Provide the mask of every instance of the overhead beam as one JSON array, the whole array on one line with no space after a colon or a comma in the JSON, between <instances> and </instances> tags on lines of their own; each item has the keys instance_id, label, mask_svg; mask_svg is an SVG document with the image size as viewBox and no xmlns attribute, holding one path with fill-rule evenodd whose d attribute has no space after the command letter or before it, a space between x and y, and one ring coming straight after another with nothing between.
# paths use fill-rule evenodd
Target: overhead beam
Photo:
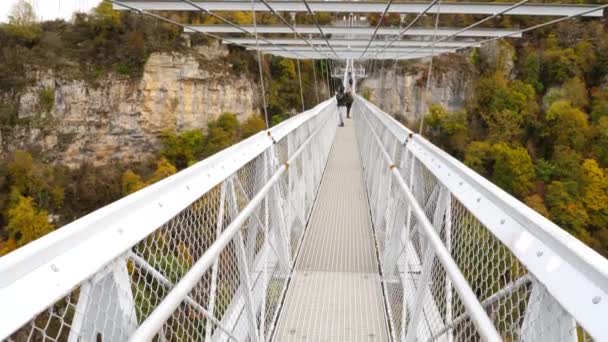
<instances>
[{"instance_id":1,"label":"overhead beam","mask_svg":"<svg viewBox=\"0 0 608 342\"><path fill-rule=\"evenodd\" d=\"M382 13L386 7L386 1L307 1L313 12L375 13ZM504 15L545 16L565 16L572 15L593 7L592 5L548 4L527 4L507 13ZM441 14L471 14L490 15L499 12L512 5L512 3L455 3L445 3L441 2ZM145 10L172 11L197 11L193 7L182 1L158 1L123 1L127 5ZM210 11L252 11L252 1L206 1L202 2L196 1L199 6ZM278 1L266 1L275 11L286 12L309 12L302 0L288 0ZM393 3L388 10L388 13L420 13L429 3L419 2L408 2L406 3ZM270 11L265 5L259 2L254 2L255 11ZM592 17L603 17L603 10L598 10L584 15ZM114 9L125 10L119 6L114 5ZM436 12L435 6L428 12Z\"/></svg>"},{"instance_id":2,"label":"overhead beam","mask_svg":"<svg viewBox=\"0 0 608 342\"><path fill-rule=\"evenodd\" d=\"M353 47L358 46L366 46L370 39L350 39L332 38L328 40L332 46L349 46ZM390 45L392 47L423 47L433 42L430 40L405 40L403 41L397 41ZM300 39L285 38L285 39L277 38L279 39L268 38L265 40L275 45L304 46L308 45ZM452 48L469 47L476 42L473 40L467 40L465 41L449 41L437 43L433 46L441 48ZM240 45L256 45L256 40L252 38L230 38L230 41L223 41L224 44L228 44L232 43ZM309 39L309 42L314 45L321 46L326 46L327 44L324 39ZM384 47L388 42L381 40L375 40L371 43L371 47Z\"/></svg>"},{"instance_id":3,"label":"overhead beam","mask_svg":"<svg viewBox=\"0 0 608 342\"><path fill-rule=\"evenodd\" d=\"M459 33L457 37L497 37L508 36L512 38L519 38L523 35L516 30L512 29L473 29ZM341 34L371 36L375 28L369 27L346 27L324 26L322 27L324 34ZM233 27L226 25L191 25L183 31L191 33L196 32L214 33L216 34L227 33L242 33L242 31ZM410 36L446 36L456 34L460 29L458 28L438 28L435 32L435 28L412 28L403 35ZM286 26L274 25L270 26L266 25L257 25L257 34L292 34L293 30ZM314 26L299 26L295 28L299 34L319 34L319 30ZM399 28L380 28L376 35L389 35L393 36L402 32ZM250 32L255 33L254 26L247 25L241 27Z\"/></svg>"},{"instance_id":4,"label":"overhead beam","mask_svg":"<svg viewBox=\"0 0 608 342\"><path fill-rule=\"evenodd\" d=\"M283 51L260 51L263 53L282 57L295 59L299 57L301 59L327 59L327 56L319 53L315 51L303 52L297 54L293 54ZM428 53L419 53L413 54L389 52L384 52L374 57L374 59L389 59L393 60L396 59L402 60L415 59L428 57L434 54ZM361 53L360 51L354 52L340 51L336 51L337 59L354 59L360 57ZM433 55L437 55L440 53L436 53Z\"/></svg>"},{"instance_id":5,"label":"overhead beam","mask_svg":"<svg viewBox=\"0 0 608 342\"><path fill-rule=\"evenodd\" d=\"M286 51L295 53L316 51L319 52L330 52L331 50L327 47L319 47L315 50L308 46L282 46L260 45L258 50L269 52ZM399 53L403 54L415 52L427 53L432 52L442 53L449 52L454 52L455 48L437 48L429 47L424 49L414 48L391 48L384 50L384 52ZM332 49L337 52L363 52L366 47L341 47ZM252 45L245 47L249 50L257 50L259 46Z\"/></svg>"}]
</instances>

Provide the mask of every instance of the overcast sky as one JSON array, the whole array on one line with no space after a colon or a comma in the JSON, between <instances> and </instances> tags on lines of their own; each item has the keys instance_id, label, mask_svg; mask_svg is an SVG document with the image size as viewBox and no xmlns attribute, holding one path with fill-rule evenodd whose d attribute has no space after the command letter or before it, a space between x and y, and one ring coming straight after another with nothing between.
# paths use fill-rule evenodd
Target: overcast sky
<instances>
[{"instance_id":1,"label":"overcast sky","mask_svg":"<svg viewBox=\"0 0 608 342\"><path fill-rule=\"evenodd\" d=\"M33 5L36 10L37 16L42 20L50 20L58 18L69 19L71 18L73 13L77 11L83 12L87 12L98 4L102 0L27 0ZM5 22L8 20L8 16L12 7L18 0L0 0L0 22Z\"/></svg>"}]
</instances>

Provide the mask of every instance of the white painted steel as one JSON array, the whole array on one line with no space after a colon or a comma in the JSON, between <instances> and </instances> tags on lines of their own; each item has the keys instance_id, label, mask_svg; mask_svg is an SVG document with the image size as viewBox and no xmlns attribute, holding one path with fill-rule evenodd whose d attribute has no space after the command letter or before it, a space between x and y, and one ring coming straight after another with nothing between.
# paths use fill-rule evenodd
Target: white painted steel
<instances>
[{"instance_id":1,"label":"white painted steel","mask_svg":"<svg viewBox=\"0 0 608 342\"><path fill-rule=\"evenodd\" d=\"M94 212L0 259L0 299L3 304L0 313L0 339L10 337L21 340L24 335L34 339L52 337L61 339L61 334L68 333L72 336L79 336L80 331L70 331L74 310L83 305L77 293L83 294L83 286L116 260L123 260L129 256L124 253L132 250L142 257L154 257L146 260L175 283L182 277L181 269L162 267L156 256L163 243L158 234L188 235L192 238L166 248L163 253L182 253L186 247L190 256L203 253L215 238L215 225L208 235L198 235L210 215L216 215L224 205L217 202L219 186L234 176L245 185L238 195L238 206L244 205L245 194L255 194L266 180L260 179L264 168L273 173L280 168L277 163L259 164L275 154L278 161L282 162L293 156L295 151L288 149L288 144L297 148L319 128L323 129L303 155L293 166L297 168L295 185L313 194L320 180L320 172L316 171L314 177L302 177L303 163L321 168L324 163L314 160L326 158L335 126L323 124L335 118L335 100L331 99L267 131L262 132L213 156L183 171ZM147 316L149 308L142 308L142 298L154 308L154 302L147 291L154 291L159 301L165 293L159 291L167 284L154 285L144 269L131 270L131 275L135 302L139 323ZM283 248L273 238L255 239L247 241L249 245L256 244L256 257L266 261L258 272L272 272L268 277L276 284L285 284L285 278L277 278L279 272L274 265L282 264L278 257L269 258L268 254L277 255L277 249ZM295 244L299 241L304 223L296 220L295 216L306 217L310 212L313 197L309 196L305 202L291 205L292 219L288 228L278 225L280 217L275 209L269 211L272 229L285 229ZM91 319L105 320L117 339L123 340L131 334L117 324L127 320L114 317L115 311L98 310ZM227 283L226 276L239 273L235 264L219 263L222 287L239 285ZM236 292L229 298L223 291L222 296L223 305L238 302L243 297ZM204 306L209 295L193 291L189 297ZM278 306L276 301L269 303L264 317L272 317ZM125 288L117 281L104 283L107 288L101 289L104 293L114 288ZM265 291L257 280L252 287L263 299ZM99 308L101 297L88 298L88 304ZM244 339L252 330L232 332ZM275 203L284 203L277 192L272 198ZM283 176L280 194L288 193ZM163 329L165 337L172 335L170 326ZM240 324L238 319L231 326L226 326L234 330ZM260 232L253 236L268 237L266 233ZM111 299L110 307L120 297ZM268 241L260 246L256 241ZM266 209L259 209L256 217ZM223 316L216 319L224 323ZM257 224L250 227L264 228ZM264 301L256 298L256 304Z\"/></svg>"},{"instance_id":2,"label":"white painted steel","mask_svg":"<svg viewBox=\"0 0 608 342\"><path fill-rule=\"evenodd\" d=\"M434 224L446 245L450 245L451 253L484 307L491 315L502 337L507 339L558 340L570 341L577 338L584 340L603 340L608 338L608 328L604 319L608 314L608 261L575 238L418 135L413 133L369 102L357 96L357 114L366 116L405 179L409 178L412 192L426 211L429 219L440 217L439 225ZM381 264L387 283L387 294L392 317L391 324L395 331L400 331L411 318L396 312L397 308L406 307L416 297L412 297L412 286L420 278L414 277L414 283L398 279L397 275L425 264L401 257L395 260L394 256L399 254L399 243L395 246L395 222L410 222L410 210L394 203L400 201L385 183L378 182L386 172L366 164L374 160L373 154L363 151L364 167L369 172L368 189L372 203L387 201L386 211L371 211L380 241L388 240L380 246L379 255L386 255ZM448 332L456 339L474 335L464 324L457 306L452 305L452 322L439 319L426 324L423 340L440 339ZM403 255L410 255L411 247L420 255L417 235L412 235L410 223L406 223L406 233L400 234L403 242L410 240L415 242L405 244ZM434 305L439 306L439 313L448 307L440 301L448 297L445 292L433 292L434 302L426 304L430 314ZM450 219L450 242L446 240L447 217ZM471 277L481 277L485 282L472 281ZM441 208L447 199L451 205L445 209ZM525 311L514 311L515 307L526 307ZM384 199L380 194L388 193L389 199ZM567 324L570 328L562 329L563 324ZM359 140L365 132L360 130ZM442 276L430 283L437 283ZM504 278L496 278L505 272Z\"/></svg>"},{"instance_id":3,"label":"white painted steel","mask_svg":"<svg viewBox=\"0 0 608 342\"><path fill-rule=\"evenodd\" d=\"M354 39L332 38L330 41L331 45L335 47L346 46L359 47L366 46L370 39ZM468 40L456 41L446 41L437 43L433 46L441 48L451 48L468 47L476 42L474 40L466 39ZM432 42L431 40L400 40L391 44L391 47L422 47ZM303 46L307 46L307 43L299 39L293 39L267 38L266 40L276 45ZM224 44L235 44L252 47L256 45L255 39L247 38L230 38L230 41L223 41ZM328 46L327 45L326 41L322 39L310 39L309 42L314 45ZM387 43L384 41L375 40L371 42L371 47L384 47ZM272 47L273 45L262 42L259 43L260 47Z\"/></svg>"},{"instance_id":4,"label":"white painted steel","mask_svg":"<svg viewBox=\"0 0 608 342\"><path fill-rule=\"evenodd\" d=\"M276 51L270 52L266 51L262 51L262 53L289 58L296 58L313 59L327 59L327 56L314 51L308 52L289 53L280 51ZM391 59L406 60L422 58L431 56L431 53L416 53L407 55L399 52L389 52L385 53L382 53L374 56L374 59L382 60L385 59ZM346 60L349 59L355 59L360 56L360 52L354 51L344 51L342 52L336 52L338 58ZM440 53L435 53L436 56Z\"/></svg>"},{"instance_id":5,"label":"white painted steel","mask_svg":"<svg viewBox=\"0 0 608 342\"><path fill-rule=\"evenodd\" d=\"M258 50L265 52L281 52L286 50L290 52L298 53L313 52L317 51L324 52L330 52L331 50L327 47L315 47L315 49L307 46L296 46L288 45L270 46L260 46ZM433 52L440 53L452 52L456 50L452 48L433 48L429 47L423 48L417 48L403 47L401 48L390 48L385 50L386 54L392 53L396 54L397 53L407 54L413 52L428 53ZM338 53L343 52L361 52L366 51L364 47L359 46L355 47L334 47L333 50ZM252 46L247 48L247 50L256 50L258 47Z\"/></svg>"},{"instance_id":6,"label":"white painted steel","mask_svg":"<svg viewBox=\"0 0 608 342\"><path fill-rule=\"evenodd\" d=\"M380 13L384 11L387 3L380 1L307 1L313 12L373 13ZM509 15L565 16L567 16L590 7L590 5L546 4L530 4L507 14ZM489 15L499 12L510 5L509 3L469 3L463 2L457 3L441 2L441 12L445 14L484 14ZM122 1L122 3L147 10L176 11L191 11L195 9L182 1ZM252 5L250 1L196 1L201 7L211 11L252 11ZM303 2L295 0L277 1L266 1L275 10L281 12L308 12ZM419 13L428 5L421 2L396 3L390 6L387 13ZM253 5L256 11L270 11L265 5L257 2ZM588 16L601 17L603 11L598 11L587 14ZM125 9L115 5L115 9ZM437 10L433 7L430 12Z\"/></svg>"},{"instance_id":7,"label":"white painted steel","mask_svg":"<svg viewBox=\"0 0 608 342\"><path fill-rule=\"evenodd\" d=\"M511 38L521 38L521 34L518 30L508 29L473 29L459 33L456 37L500 37L507 36ZM350 27L328 26L322 26L322 29L325 34L352 35L362 35L371 36L375 28L367 27ZM242 33L242 30L233 27L228 25L189 25L183 30L189 33L198 32L213 33L217 34L224 33ZM258 25L257 30L258 34L290 34L294 32L290 27L278 25ZM432 28L419 28L412 28L403 34L405 36L434 36L436 31ZM301 25L294 29L300 34L319 34L319 29L315 26L305 26ZM436 36L447 36L452 35L458 32L461 28L437 28ZM389 35L393 36L400 33L400 28L390 28L382 27L378 30L377 35ZM250 25L243 25L242 28L247 31L253 33L255 28Z\"/></svg>"}]
</instances>

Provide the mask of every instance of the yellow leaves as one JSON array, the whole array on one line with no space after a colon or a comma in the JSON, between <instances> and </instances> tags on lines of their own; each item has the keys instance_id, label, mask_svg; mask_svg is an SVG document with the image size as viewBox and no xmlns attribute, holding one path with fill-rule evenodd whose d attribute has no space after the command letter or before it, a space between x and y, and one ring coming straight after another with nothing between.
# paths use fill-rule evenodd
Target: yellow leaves
<instances>
[{"instance_id":1,"label":"yellow leaves","mask_svg":"<svg viewBox=\"0 0 608 342\"><path fill-rule=\"evenodd\" d=\"M94 13L101 19L105 21L115 27L119 27L121 23L121 12L113 10L112 4L108 1L104 0L94 9Z\"/></svg>"},{"instance_id":2,"label":"yellow leaves","mask_svg":"<svg viewBox=\"0 0 608 342\"><path fill-rule=\"evenodd\" d=\"M143 188L146 184L142 181L141 177L131 170L128 170L123 173L121 182L122 186L122 190L123 196L137 191Z\"/></svg>"},{"instance_id":3,"label":"yellow leaves","mask_svg":"<svg viewBox=\"0 0 608 342\"><path fill-rule=\"evenodd\" d=\"M17 242L17 246L21 246L27 243L45 235L55 229L49 221L47 212L43 210L38 210L32 198L21 196L18 201L17 204L8 211L8 232Z\"/></svg>"},{"instance_id":4,"label":"yellow leaves","mask_svg":"<svg viewBox=\"0 0 608 342\"><path fill-rule=\"evenodd\" d=\"M241 133L243 140L265 129L266 125L264 120L258 115L254 114L245 121L241 127Z\"/></svg>"},{"instance_id":5,"label":"yellow leaves","mask_svg":"<svg viewBox=\"0 0 608 342\"><path fill-rule=\"evenodd\" d=\"M543 200L541 196L537 194L533 194L524 198L524 203L530 207L543 216L549 218L549 212L545 205Z\"/></svg>"},{"instance_id":6,"label":"yellow leaves","mask_svg":"<svg viewBox=\"0 0 608 342\"><path fill-rule=\"evenodd\" d=\"M166 159L163 156L157 163L157 167L154 173L147 183L152 184L161 180L176 173L177 169Z\"/></svg>"},{"instance_id":7,"label":"yellow leaves","mask_svg":"<svg viewBox=\"0 0 608 342\"><path fill-rule=\"evenodd\" d=\"M0 256L1 256L5 255L11 252L17 248L17 244L15 240L12 238L10 238L6 241L1 241L0 239Z\"/></svg>"},{"instance_id":8,"label":"yellow leaves","mask_svg":"<svg viewBox=\"0 0 608 342\"><path fill-rule=\"evenodd\" d=\"M585 144L589 129L587 115L579 109L573 107L569 101L565 100L559 100L552 104L546 116L547 120L551 123L550 131L556 145L568 146L576 150L581 150Z\"/></svg>"},{"instance_id":9,"label":"yellow leaves","mask_svg":"<svg viewBox=\"0 0 608 342\"><path fill-rule=\"evenodd\" d=\"M148 180L144 182L140 176L131 170L125 171L122 176L122 191L123 195L127 195L131 193L135 192L147 186L157 182L167 177L176 173L177 171L176 167L169 162L166 158L163 157L157 162L156 169L152 176Z\"/></svg>"},{"instance_id":10,"label":"yellow leaves","mask_svg":"<svg viewBox=\"0 0 608 342\"><path fill-rule=\"evenodd\" d=\"M584 184L583 199L584 204L589 210L593 211L608 210L608 178L604 169L600 168L596 161L592 159L587 159L582 163L583 175L582 183Z\"/></svg>"}]
</instances>

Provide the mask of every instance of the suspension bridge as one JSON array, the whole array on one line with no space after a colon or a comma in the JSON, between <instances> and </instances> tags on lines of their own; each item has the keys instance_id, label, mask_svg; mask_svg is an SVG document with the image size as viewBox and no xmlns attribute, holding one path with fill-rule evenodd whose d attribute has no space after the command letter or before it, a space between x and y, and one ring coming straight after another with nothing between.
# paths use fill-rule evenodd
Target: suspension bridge
<instances>
[{"instance_id":1,"label":"suspension bridge","mask_svg":"<svg viewBox=\"0 0 608 342\"><path fill-rule=\"evenodd\" d=\"M0 259L0 339L12 341L468 341L608 341L608 261L587 246L355 93L358 80L367 75L370 61L426 58L432 64L433 56L479 46L492 40L521 37L528 31L577 17L600 18L607 6L511 3L420 3L348 1L181 1L112 1L116 10L130 10L178 25L186 32L198 32L258 52L290 58L342 61L342 67L331 70L346 86L353 79L354 100L351 118L340 128L336 100L329 96L314 107L222 151L174 175L96 211ZM464 28L425 27L414 26L422 16L473 14L484 18ZM543 23L522 29L487 28L492 18L509 15L543 17ZM169 19L169 11L198 11L220 19L221 25L193 25ZM225 11L252 11L253 25L240 26L219 15ZM342 26L321 25L315 17L318 12L349 13ZM283 25L257 25L255 12L268 12L280 19ZM381 26L383 17L393 13L401 14L402 24L398 28ZM296 13L308 13L315 25L299 26L294 20ZM355 17L373 13L381 15L375 27Z\"/></svg>"}]
</instances>

